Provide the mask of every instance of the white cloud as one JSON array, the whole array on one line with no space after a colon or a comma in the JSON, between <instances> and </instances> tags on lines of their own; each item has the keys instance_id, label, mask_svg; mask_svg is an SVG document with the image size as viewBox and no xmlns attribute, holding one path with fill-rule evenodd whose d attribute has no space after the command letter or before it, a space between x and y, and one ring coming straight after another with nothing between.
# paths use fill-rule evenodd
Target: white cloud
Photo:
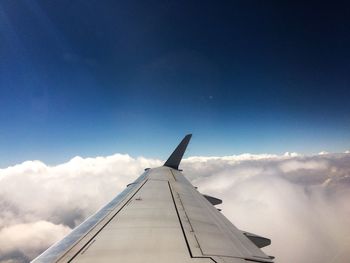
<instances>
[{"instance_id":1,"label":"white cloud","mask_svg":"<svg viewBox=\"0 0 350 263\"><path fill-rule=\"evenodd\" d=\"M282 162L280 166L281 170L285 173L293 172L299 170L312 170L310 171L319 170L323 170L328 168L328 164L327 161L302 161L295 159L284 162Z\"/></svg>"},{"instance_id":2,"label":"white cloud","mask_svg":"<svg viewBox=\"0 0 350 263\"><path fill-rule=\"evenodd\" d=\"M17 224L10 226L2 228L0 232L0 254L8 254L16 252L20 247L22 252L28 259L34 257L40 252L43 247L47 247L59 239L63 238L66 235L72 230L69 227L61 225L56 225L50 222L44 221L38 221L33 223L21 224Z\"/></svg>"},{"instance_id":3,"label":"white cloud","mask_svg":"<svg viewBox=\"0 0 350 263\"><path fill-rule=\"evenodd\" d=\"M300 156L298 153L294 152L285 152L284 155L286 157L295 157Z\"/></svg>"},{"instance_id":4,"label":"white cloud","mask_svg":"<svg viewBox=\"0 0 350 263\"><path fill-rule=\"evenodd\" d=\"M325 155L330 153L326 151L322 151L317 154L321 155Z\"/></svg>"},{"instance_id":5,"label":"white cloud","mask_svg":"<svg viewBox=\"0 0 350 263\"><path fill-rule=\"evenodd\" d=\"M307 156L301 156L295 153L287 153L283 155L260 154L248 154L220 157L191 157L184 160L182 166L185 174L201 192L223 198L223 213L237 226L245 230L270 237L273 244L264 250L277 257L277 262L326 262L345 263L350 256L350 204L350 153ZM129 183L139 176L145 167L155 167L161 165L162 161L143 158L133 158L127 155L116 154L108 157L84 158L76 157L66 163L56 166L48 166L39 161L30 161L0 170L0 262L26 262L64 235L89 215L111 199Z\"/></svg>"}]
</instances>

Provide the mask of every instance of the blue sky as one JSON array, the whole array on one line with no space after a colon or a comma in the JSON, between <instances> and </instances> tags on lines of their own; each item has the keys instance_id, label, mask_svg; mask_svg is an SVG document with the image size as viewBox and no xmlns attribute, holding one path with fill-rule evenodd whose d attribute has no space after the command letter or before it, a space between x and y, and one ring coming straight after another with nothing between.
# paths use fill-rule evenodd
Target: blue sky
<instances>
[{"instance_id":1,"label":"blue sky","mask_svg":"<svg viewBox=\"0 0 350 263\"><path fill-rule=\"evenodd\" d=\"M232 1L216 3L212 1L145 1L72 1L5 0L0 2L0 168L30 159L39 159L51 164L59 163L77 155L84 156L105 155L118 152L164 159L186 132L195 134L188 155L223 155L244 153L281 153L287 151L311 153L323 150L338 152L350 149L350 108L348 104L350 92L350 35L349 4L339 2L329 5L318 3L297 3L285 1Z\"/></svg>"}]
</instances>

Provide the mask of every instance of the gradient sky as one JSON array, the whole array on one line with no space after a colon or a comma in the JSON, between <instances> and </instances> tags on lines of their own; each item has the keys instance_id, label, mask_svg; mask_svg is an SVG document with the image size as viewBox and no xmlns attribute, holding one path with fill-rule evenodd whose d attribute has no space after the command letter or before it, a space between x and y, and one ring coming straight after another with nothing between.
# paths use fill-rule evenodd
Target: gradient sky
<instances>
[{"instance_id":1,"label":"gradient sky","mask_svg":"<svg viewBox=\"0 0 350 263\"><path fill-rule=\"evenodd\" d=\"M195 1L122 1L64 0L56 1L22 0L1 0L0 8L0 168L30 159L37 159L53 164L65 161L76 155L87 156L106 155L117 152L165 159L184 134L191 132L194 136L188 155L224 155L248 152L254 153L294 151L307 154L322 151L341 152L350 149L350 5L346 1L336 3L272 1Z\"/></svg>"}]
</instances>

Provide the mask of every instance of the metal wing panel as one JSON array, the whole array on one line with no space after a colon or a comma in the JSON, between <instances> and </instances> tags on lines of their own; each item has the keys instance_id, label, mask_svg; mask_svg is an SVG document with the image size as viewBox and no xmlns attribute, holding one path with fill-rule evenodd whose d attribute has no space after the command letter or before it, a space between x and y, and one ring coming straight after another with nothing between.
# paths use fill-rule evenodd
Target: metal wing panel
<instances>
[{"instance_id":1,"label":"metal wing panel","mask_svg":"<svg viewBox=\"0 0 350 263\"><path fill-rule=\"evenodd\" d=\"M185 234L190 238L194 235L203 256L213 256L230 257L255 260L263 262L272 262L269 256L265 254L256 246L238 229L228 220L196 190L180 172L176 170L171 170L176 180L172 185L173 190L180 200L177 204L179 205L183 215L181 220L187 221L190 226L186 228ZM192 245L194 252L197 251L196 246Z\"/></svg>"},{"instance_id":2,"label":"metal wing panel","mask_svg":"<svg viewBox=\"0 0 350 263\"><path fill-rule=\"evenodd\" d=\"M77 227L69 234L61 240L53 245L32 261L33 263L56 262L61 259L68 258L70 253L72 253L74 247L77 248L78 244L82 244L82 239L87 237L96 231L103 225L103 222L107 220L115 214L133 195L141 186L145 182L148 172L146 171L140 176L122 192L118 195L111 201L83 222Z\"/></svg>"},{"instance_id":3,"label":"metal wing panel","mask_svg":"<svg viewBox=\"0 0 350 263\"><path fill-rule=\"evenodd\" d=\"M104 263L119 262L167 262L171 263L184 262L194 262L203 263L216 262L207 257L199 258L192 257L187 246L170 187L170 183L174 178L168 167L163 167L156 169L147 170L147 176L143 176L133 184L128 187L126 192L119 196L86 221L60 242L53 246L32 262L74 262L85 263L100 262Z\"/></svg>"},{"instance_id":4,"label":"metal wing panel","mask_svg":"<svg viewBox=\"0 0 350 263\"><path fill-rule=\"evenodd\" d=\"M112 262L181 262L212 262L208 259L192 259L189 253L176 212L168 182L168 178L164 175L164 180L153 179L150 177L140 190L100 233L90 241L91 245L75 256L72 262L84 263L101 262L107 263Z\"/></svg>"}]
</instances>

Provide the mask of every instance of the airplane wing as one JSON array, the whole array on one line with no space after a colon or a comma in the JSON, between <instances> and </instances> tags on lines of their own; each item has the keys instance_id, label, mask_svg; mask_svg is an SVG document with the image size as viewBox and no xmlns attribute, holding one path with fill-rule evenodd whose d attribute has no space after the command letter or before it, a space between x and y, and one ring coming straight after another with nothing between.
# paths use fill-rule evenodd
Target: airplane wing
<instances>
[{"instance_id":1,"label":"airplane wing","mask_svg":"<svg viewBox=\"0 0 350 263\"><path fill-rule=\"evenodd\" d=\"M227 263L272 262L272 257L266 255L260 248L271 244L270 239L239 230L213 205L221 203L220 199L199 193L185 177L178 167L192 135L187 135L178 146L162 167L148 169L135 181L109 203L85 221L63 239L52 246L31 262L33 263L52 262L81 262L85 263L96 262L108 263L113 262L166 262Z\"/></svg>"}]
</instances>

